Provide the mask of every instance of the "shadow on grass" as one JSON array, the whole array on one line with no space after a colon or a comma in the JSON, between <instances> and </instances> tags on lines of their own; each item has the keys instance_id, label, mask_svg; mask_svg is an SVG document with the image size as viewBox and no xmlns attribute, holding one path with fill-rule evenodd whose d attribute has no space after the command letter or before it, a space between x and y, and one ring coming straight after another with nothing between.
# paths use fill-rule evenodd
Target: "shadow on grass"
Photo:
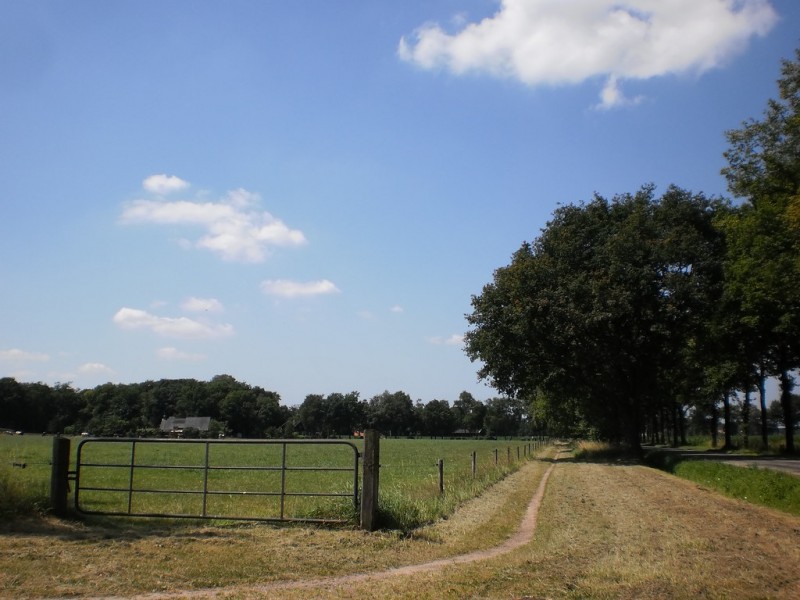
<instances>
[{"instance_id":1,"label":"shadow on grass","mask_svg":"<svg viewBox=\"0 0 800 600\"><path fill-rule=\"evenodd\" d=\"M22 536L48 537L65 541L94 541L111 540L132 542L140 539L170 537L174 538L205 539L225 536L232 530L259 527L267 527L277 530L298 527L308 527L308 523L288 522L267 522L219 521L196 519L133 518L75 515L61 519L46 513L23 516L8 520L0 520L0 536ZM327 527L323 523L314 527Z\"/></svg>"}]
</instances>

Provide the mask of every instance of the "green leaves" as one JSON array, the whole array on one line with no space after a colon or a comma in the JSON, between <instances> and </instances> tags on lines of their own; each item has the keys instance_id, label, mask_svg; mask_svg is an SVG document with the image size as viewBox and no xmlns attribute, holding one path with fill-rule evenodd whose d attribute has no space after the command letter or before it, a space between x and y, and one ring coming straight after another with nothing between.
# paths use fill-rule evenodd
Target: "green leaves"
<instances>
[{"instance_id":1,"label":"green leaves","mask_svg":"<svg viewBox=\"0 0 800 600\"><path fill-rule=\"evenodd\" d=\"M658 200L652 186L646 186L633 195L621 195L609 201L597 195L590 203L560 207L539 238L520 247L509 266L496 270L494 280L473 301L473 313L466 317L473 328L465 337L468 356L483 363L480 374L504 393L537 399L536 411L541 415L543 401L549 403L555 420L569 413L585 418L606 438L626 439L637 446L644 414L665 402L658 385L685 366L685 350L718 294L722 240L710 221L719 202L672 187ZM559 405L572 406L577 403L581 410L561 410Z\"/></svg>"}]
</instances>

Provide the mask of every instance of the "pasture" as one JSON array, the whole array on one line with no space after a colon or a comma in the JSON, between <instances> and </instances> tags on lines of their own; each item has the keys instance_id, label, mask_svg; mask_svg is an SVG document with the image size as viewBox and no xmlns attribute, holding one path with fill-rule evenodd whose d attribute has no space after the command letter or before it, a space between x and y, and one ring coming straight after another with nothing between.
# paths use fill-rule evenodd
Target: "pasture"
<instances>
[{"instance_id":1,"label":"pasture","mask_svg":"<svg viewBox=\"0 0 800 600\"><path fill-rule=\"evenodd\" d=\"M214 491L207 508L208 514L253 517L279 514L278 502L285 502L283 509L289 517L304 519L354 519L353 499L346 494L352 487L352 449L343 445L290 446L284 458L278 445L214 443L207 459L212 468L205 482L202 469L137 469L135 486L142 489L169 490L175 493L142 493L135 496L134 513L202 514L198 492L205 485ZM384 526L406 531L450 514L461 503L475 496L517 468L526 458L526 448L533 445L526 441L475 440L382 439L379 514ZM27 512L48 505L52 437L30 436L0 436L0 482L7 500L0 500L0 512ZM137 446L136 463L144 465L202 465L206 459L204 444L152 444ZM126 468L82 467L80 487L125 489L131 475ZM130 443L96 445L88 441L84 443L82 464L124 464L130 461ZM91 489L80 494L80 508L91 511L126 512L127 494ZM286 488L290 493L338 494L342 496L291 496L259 495L259 490L278 490L281 476L286 476ZM75 468L76 453L80 438L72 442L71 470ZM438 461L442 462L444 494L439 489ZM315 471L308 468L341 467L342 471ZM283 463L291 470L283 473L275 468ZM364 448L362 440L350 440L360 450ZM247 495L234 495L225 491L246 491ZM475 452L475 473L471 460ZM262 470L248 469L257 464Z\"/></svg>"}]
</instances>

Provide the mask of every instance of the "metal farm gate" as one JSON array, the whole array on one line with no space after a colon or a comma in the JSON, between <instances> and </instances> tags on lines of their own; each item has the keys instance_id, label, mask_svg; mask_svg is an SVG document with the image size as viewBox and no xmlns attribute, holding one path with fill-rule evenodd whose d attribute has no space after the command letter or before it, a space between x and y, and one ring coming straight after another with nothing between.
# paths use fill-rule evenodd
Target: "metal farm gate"
<instances>
[{"instance_id":1,"label":"metal farm gate","mask_svg":"<svg viewBox=\"0 0 800 600\"><path fill-rule=\"evenodd\" d=\"M359 505L359 450L353 442L338 440L199 440L165 439L89 438L78 444L75 471L70 474L74 482L74 503L76 511L85 514L177 518L266 521L306 521L331 523L357 520Z\"/></svg>"}]
</instances>

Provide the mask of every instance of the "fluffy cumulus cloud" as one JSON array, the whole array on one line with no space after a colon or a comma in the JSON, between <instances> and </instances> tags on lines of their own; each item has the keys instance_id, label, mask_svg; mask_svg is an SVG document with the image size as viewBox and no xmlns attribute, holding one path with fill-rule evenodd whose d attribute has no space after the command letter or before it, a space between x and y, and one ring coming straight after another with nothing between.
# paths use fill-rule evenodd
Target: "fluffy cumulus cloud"
<instances>
[{"instance_id":1,"label":"fluffy cumulus cloud","mask_svg":"<svg viewBox=\"0 0 800 600\"><path fill-rule=\"evenodd\" d=\"M33 352L12 348L13 349L0 350L0 361L17 363L28 362L44 362L49 360L49 355L44 353Z\"/></svg>"},{"instance_id":2,"label":"fluffy cumulus cloud","mask_svg":"<svg viewBox=\"0 0 800 600\"><path fill-rule=\"evenodd\" d=\"M195 362L205 360L206 356L202 354L184 352L172 347L163 347L156 350L156 356L161 359L172 361L184 361Z\"/></svg>"},{"instance_id":3,"label":"fluffy cumulus cloud","mask_svg":"<svg viewBox=\"0 0 800 600\"><path fill-rule=\"evenodd\" d=\"M443 68L457 74L472 72L515 79L529 86L574 84L599 76L606 78L599 105L606 108L636 101L626 98L618 84L623 80L642 80L659 76L689 72L700 73L719 66L743 49L750 36L767 34L777 20L777 14L767 0L503 0L495 14L478 22L459 25L459 30L451 33L434 24L423 25L410 36L400 39L398 56L425 69Z\"/></svg>"},{"instance_id":4,"label":"fluffy cumulus cloud","mask_svg":"<svg viewBox=\"0 0 800 600\"><path fill-rule=\"evenodd\" d=\"M188 241L187 246L210 250L226 260L242 262L262 262L268 255L270 247L297 246L307 242L302 231L290 228L280 220L259 208L260 200L259 196L243 189L236 189L217 201L187 200L137 199L125 205L121 217L121 222L125 224L142 223L160 225L175 225L199 228L205 232L197 240ZM145 179L145 189L151 191L168 189L170 185L146 185L152 178ZM175 190L182 189L172 184Z\"/></svg>"},{"instance_id":5,"label":"fluffy cumulus cloud","mask_svg":"<svg viewBox=\"0 0 800 600\"><path fill-rule=\"evenodd\" d=\"M306 282L300 282L288 280L266 280L262 282L260 287L262 292L266 295L287 298L314 296L336 293L340 291L331 281L325 279L321 280Z\"/></svg>"},{"instance_id":6,"label":"fluffy cumulus cloud","mask_svg":"<svg viewBox=\"0 0 800 600\"><path fill-rule=\"evenodd\" d=\"M144 329L165 337L204 339L225 337L234 334L233 326L228 324L217 324L191 319L187 317L166 317L154 315L139 309L123 307L114 315L113 320L116 325L123 329L129 330Z\"/></svg>"}]
</instances>

